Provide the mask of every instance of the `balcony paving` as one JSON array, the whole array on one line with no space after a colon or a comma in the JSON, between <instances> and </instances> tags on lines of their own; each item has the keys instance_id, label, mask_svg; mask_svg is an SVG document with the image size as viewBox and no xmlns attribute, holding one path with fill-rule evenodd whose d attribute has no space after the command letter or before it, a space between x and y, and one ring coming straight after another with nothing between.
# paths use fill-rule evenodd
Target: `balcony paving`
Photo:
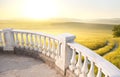
<instances>
[{"instance_id":1,"label":"balcony paving","mask_svg":"<svg viewBox=\"0 0 120 77\"><path fill-rule=\"evenodd\" d=\"M21 56L9 54L0 54L0 77L62 77L61 75L57 73L57 71L51 68L46 64L40 60L39 60L32 58L24 56Z\"/></svg>"}]
</instances>

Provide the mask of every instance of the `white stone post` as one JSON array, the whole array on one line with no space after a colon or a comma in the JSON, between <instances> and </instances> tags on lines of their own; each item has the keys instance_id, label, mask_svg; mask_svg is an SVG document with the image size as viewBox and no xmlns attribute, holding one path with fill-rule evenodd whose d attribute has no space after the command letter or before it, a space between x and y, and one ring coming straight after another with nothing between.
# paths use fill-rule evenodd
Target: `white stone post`
<instances>
[{"instance_id":1,"label":"white stone post","mask_svg":"<svg viewBox=\"0 0 120 77\"><path fill-rule=\"evenodd\" d=\"M61 49L60 53L61 51L60 58L56 60L56 64L64 73L65 75L66 68L68 68L70 64L70 60L72 56L72 50L67 44L67 43L74 42L75 36L71 34L65 33L66 34L62 34L58 36L60 40L61 44L61 48L60 51Z\"/></svg>"},{"instance_id":2,"label":"white stone post","mask_svg":"<svg viewBox=\"0 0 120 77\"><path fill-rule=\"evenodd\" d=\"M48 40L48 45L47 52L47 56L50 56L50 52L51 46L51 41L49 37Z\"/></svg>"},{"instance_id":3,"label":"white stone post","mask_svg":"<svg viewBox=\"0 0 120 77\"><path fill-rule=\"evenodd\" d=\"M0 32L0 45L3 45L2 34L2 32Z\"/></svg>"},{"instance_id":4,"label":"white stone post","mask_svg":"<svg viewBox=\"0 0 120 77\"><path fill-rule=\"evenodd\" d=\"M13 33L11 28L7 28L9 29L4 29L3 31L4 37L5 45L3 49L3 50L8 51L13 51L14 49L15 44L14 37L14 33Z\"/></svg>"}]
</instances>

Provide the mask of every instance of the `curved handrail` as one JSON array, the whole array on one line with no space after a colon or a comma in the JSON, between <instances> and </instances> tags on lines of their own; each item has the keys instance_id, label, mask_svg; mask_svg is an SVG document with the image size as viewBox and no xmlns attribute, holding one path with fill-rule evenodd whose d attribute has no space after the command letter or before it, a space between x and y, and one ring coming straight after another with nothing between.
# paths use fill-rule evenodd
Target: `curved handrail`
<instances>
[{"instance_id":1,"label":"curved handrail","mask_svg":"<svg viewBox=\"0 0 120 77\"><path fill-rule=\"evenodd\" d=\"M100 69L101 69L101 70L106 76L113 77L120 77L120 70L115 66L106 60L102 57L95 53L91 50L87 48L86 47L74 42L72 43L67 43L68 46L70 46L70 48L75 49L77 53L81 52L82 55L86 57L87 57L90 62L94 62L96 66Z\"/></svg>"},{"instance_id":2,"label":"curved handrail","mask_svg":"<svg viewBox=\"0 0 120 77\"><path fill-rule=\"evenodd\" d=\"M24 33L35 34L48 37L52 39L59 40L61 40L59 38L53 35L45 33L39 32L32 32L28 30L11 30L14 32L20 33Z\"/></svg>"}]
</instances>

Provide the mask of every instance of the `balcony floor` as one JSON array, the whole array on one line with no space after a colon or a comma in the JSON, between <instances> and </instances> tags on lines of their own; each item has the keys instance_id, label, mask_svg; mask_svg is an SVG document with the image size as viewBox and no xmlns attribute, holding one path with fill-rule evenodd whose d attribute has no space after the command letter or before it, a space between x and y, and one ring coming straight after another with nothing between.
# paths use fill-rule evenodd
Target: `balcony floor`
<instances>
[{"instance_id":1,"label":"balcony floor","mask_svg":"<svg viewBox=\"0 0 120 77\"><path fill-rule=\"evenodd\" d=\"M37 60L33 58L22 56L7 54L9 55L4 54L0 54L0 77L62 77L61 75L57 73L54 69L51 68L46 64L39 60Z\"/></svg>"}]
</instances>

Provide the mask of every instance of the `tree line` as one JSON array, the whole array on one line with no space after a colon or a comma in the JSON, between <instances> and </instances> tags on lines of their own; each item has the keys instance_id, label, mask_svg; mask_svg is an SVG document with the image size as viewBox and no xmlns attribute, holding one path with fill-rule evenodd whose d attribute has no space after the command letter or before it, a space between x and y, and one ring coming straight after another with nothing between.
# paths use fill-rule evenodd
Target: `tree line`
<instances>
[{"instance_id":1,"label":"tree line","mask_svg":"<svg viewBox=\"0 0 120 77\"><path fill-rule=\"evenodd\" d=\"M115 25L112 30L113 32L113 37L120 37L120 25Z\"/></svg>"}]
</instances>

